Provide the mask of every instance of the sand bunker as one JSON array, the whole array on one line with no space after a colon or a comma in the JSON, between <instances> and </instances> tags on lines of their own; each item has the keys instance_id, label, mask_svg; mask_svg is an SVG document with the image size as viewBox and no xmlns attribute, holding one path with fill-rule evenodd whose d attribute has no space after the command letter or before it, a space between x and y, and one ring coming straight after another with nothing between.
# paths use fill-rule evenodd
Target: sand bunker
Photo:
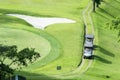
<instances>
[{"instance_id":1,"label":"sand bunker","mask_svg":"<svg viewBox=\"0 0 120 80\"><path fill-rule=\"evenodd\" d=\"M37 17L25 15L17 14L6 14L9 16L13 16L24 20L30 24L34 27L36 28L45 29L45 27L47 27L49 25L59 23L75 23L76 21L65 18L56 18L55 17L53 18L48 17L50 18L47 17L43 18L44 17Z\"/></svg>"}]
</instances>

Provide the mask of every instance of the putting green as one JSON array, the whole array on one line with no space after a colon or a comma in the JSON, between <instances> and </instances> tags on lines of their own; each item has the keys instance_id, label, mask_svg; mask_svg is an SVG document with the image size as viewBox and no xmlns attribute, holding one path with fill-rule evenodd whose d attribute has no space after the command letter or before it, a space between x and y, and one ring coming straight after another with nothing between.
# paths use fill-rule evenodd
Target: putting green
<instances>
[{"instance_id":1,"label":"putting green","mask_svg":"<svg viewBox=\"0 0 120 80\"><path fill-rule=\"evenodd\" d=\"M22 71L24 71L31 72L31 68L34 69L32 68L36 69L40 68L40 67L45 65L51 62L57 58L58 58L62 50L60 45L58 41L52 36L48 34L43 31L37 29L24 27L1 27L0 30L0 44L9 45L17 45L18 49L19 50L20 50L27 47L31 48L35 48L36 51L40 53L41 57L34 62L35 63L30 64L26 67L24 67Z\"/></svg>"},{"instance_id":2,"label":"putting green","mask_svg":"<svg viewBox=\"0 0 120 80\"><path fill-rule=\"evenodd\" d=\"M41 56L41 58L42 58L48 54L50 52L51 48L49 41L38 35L37 35L34 33L28 31L17 29L2 28L0 28L0 44L11 45L17 45L19 50L20 50L27 47L31 48L35 48L37 52L39 52Z\"/></svg>"}]
</instances>

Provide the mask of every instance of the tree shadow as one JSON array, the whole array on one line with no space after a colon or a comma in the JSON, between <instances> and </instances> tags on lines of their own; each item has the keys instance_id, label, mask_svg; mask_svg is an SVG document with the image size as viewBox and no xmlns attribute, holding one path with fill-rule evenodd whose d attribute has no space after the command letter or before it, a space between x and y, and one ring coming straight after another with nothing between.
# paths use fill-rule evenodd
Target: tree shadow
<instances>
[{"instance_id":1,"label":"tree shadow","mask_svg":"<svg viewBox=\"0 0 120 80\"><path fill-rule=\"evenodd\" d=\"M112 62L101 57L97 55L94 55L94 59L107 64L112 64Z\"/></svg>"},{"instance_id":2,"label":"tree shadow","mask_svg":"<svg viewBox=\"0 0 120 80\"><path fill-rule=\"evenodd\" d=\"M110 18L103 15L98 12L95 13L97 14L103 18L108 19Z\"/></svg>"},{"instance_id":3,"label":"tree shadow","mask_svg":"<svg viewBox=\"0 0 120 80\"><path fill-rule=\"evenodd\" d=\"M99 51L106 55L110 56L111 57L115 57L115 55L109 51L100 46L94 45L94 50L100 49L99 50Z\"/></svg>"},{"instance_id":4,"label":"tree shadow","mask_svg":"<svg viewBox=\"0 0 120 80\"><path fill-rule=\"evenodd\" d=\"M120 3L120 0L119 1L117 0L113 0L115 1L119 3Z\"/></svg>"},{"instance_id":5,"label":"tree shadow","mask_svg":"<svg viewBox=\"0 0 120 80\"><path fill-rule=\"evenodd\" d=\"M101 8L98 9L103 12L104 13L105 13L114 18L116 17L105 10Z\"/></svg>"},{"instance_id":6,"label":"tree shadow","mask_svg":"<svg viewBox=\"0 0 120 80\"><path fill-rule=\"evenodd\" d=\"M120 11L119 6L118 8L115 4L114 6L107 2L103 2L107 4L105 5L107 5L116 9L119 11ZM115 2L120 3L120 2L114 0Z\"/></svg>"},{"instance_id":7,"label":"tree shadow","mask_svg":"<svg viewBox=\"0 0 120 80\"><path fill-rule=\"evenodd\" d=\"M10 77L6 80L11 80L12 77L16 75L16 74L26 78L26 80L60 80L60 79L53 77L42 74L31 73L23 71L19 71L21 72L17 72L12 76Z\"/></svg>"}]
</instances>

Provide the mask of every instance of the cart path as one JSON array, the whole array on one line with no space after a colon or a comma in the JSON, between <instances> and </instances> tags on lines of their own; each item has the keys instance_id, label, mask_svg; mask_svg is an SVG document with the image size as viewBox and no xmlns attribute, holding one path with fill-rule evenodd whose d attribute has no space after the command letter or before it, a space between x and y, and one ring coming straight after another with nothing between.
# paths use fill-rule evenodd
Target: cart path
<instances>
[{"instance_id":1,"label":"cart path","mask_svg":"<svg viewBox=\"0 0 120 80\"><path fill-rule=\"evenodd\" d=\"M73 71L66 74L60 75L54 75L54 77L61 78L61 79L65 79L75 77L80 76L80 74L82 74L88 70L92 64L93 60L90 60L82 58L82 62L81 62L80 66ZM86 33L88 33L88 29L90 29L88 27L92 27L90 28L91 30L91 34L95 35L94 34L94 27L91 15L92 11L92 3L91 0L83 11L82 16L83 16L83 20L86 26ZM89 25L90 26L88 26L88 25ZM94 51L93 52L94 54Z\"/></svg>"},{"instance_id":2,"label":"cart path","mask_svg":"<svg viewBox=\"0 0 120 80\"><path fill-rule=\"evenodd\" d=\"M92 11L92 1L90 1L88 5L84 10L82 14L83 16L83 20L86 26L86 33L89 34L88 31L89 28L88 27L92 27L90 28L91 30L91 34L95 35L94 34L94 27L91 15ZM87 71L92 64L93 60L89 60L89 61L85 70L84 71L84 72ZM90 26L88 26L88 25L89 25ZM94 54L94 51L93 52ZM85 59L85 61L86 61L86 60Z\"/></svg>"},{"instance_id":3,"label":"cart path","mask_svg":"<svg viewBox=\"0 0 120 80\"><path fill-rule=\"evenodd\" d=\"M74 77L78 77L89 69L92 64L93 60L86 59L82 58L82 60L80 66L74 70L70 72L63 74L49 75L49 77L52 77L62 79L69 79ZM91 28L91 32L93 32L90 34L94 34L94 28L91 16L92 8L92 3L91 0L83 11L82 15L83 17L84 22L86 26L86 33L88 33L88 26L92 27ZM45 77L43 76L35 76L39 78Z\"/></svg>"}]
</instances>

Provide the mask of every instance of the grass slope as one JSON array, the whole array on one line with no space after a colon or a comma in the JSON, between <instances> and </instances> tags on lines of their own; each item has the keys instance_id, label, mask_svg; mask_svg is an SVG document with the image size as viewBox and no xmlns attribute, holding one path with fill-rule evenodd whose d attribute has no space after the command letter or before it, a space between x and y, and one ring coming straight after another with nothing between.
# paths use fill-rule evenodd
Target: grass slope
<instances>
[{"instance_id":1,"label":"grass slope","mask_svg":"<svg viewBox=\"0 0 120 80\"><path fill-rule=\"evenodd\" d=\"M24 69L25 72L30 73L28 76L26 73L22 73L23 75L27 75L28 77L28 79L31 79L31 76L29 76L33 73L35 73L39 75L44 74L44 75L55 74L61 74L72 71L77 68L79 63L80 63L82 52L83 39L83 35L84 31L83 30L83 25L81 20L80 22L81 16L81 12L83 9L87 4L89 0L77 0L73 1L67 0L32 0L30 1L26 0L22 1L18 0L0 0L0 17L2 18L0 21L0 26L3 27L11 27L19 29L24 27L26 29L23 29L37 34L38 34L46 39L50 42L51 48L52 50L48 56L43 59L42 64L40 60L36 63ZM11 17L7 17L4 15L8 13L16 13L30 15L48 17L52 16L57 17L63 17L72 19L77 21L77 23L75 24L58 24L52 25L47 27L45 31L38 30L36 29L32 29L31 25L30 25L19 19ZM40 65L42 65L48 62L49 62L59 56L60 53L60 57L57 59L53 61L53 62L41 67ZM55 69L57 68L55 67L58 65L62 66L62 70L59 71ZM38 80L40 79L33 76L32 75L32 79L39 79ZM14 26L16 27L13 27ZM28 27L29 26L31 27ZM56 54L53 54L54 53Z\"/></svg>"},{"instance_id":2,"label":"grass slope","mask_svg":"<svg viewBox=\"0 0 120 80\"><path fill-rule=\"evenodd\" d=\"M110 21L116 17L120 16L120 1L116 0L104 0L100 6L101 7L96 10L96 13L93 13L92 15L95 28L96 36L95 34L96 42L95 48L96 46L94 61L92 66L91 67L85 74L81 75L81 77L76 77L76 79L85 80L109 80L107 79L112 80L119 80L120 78L119 76L120 72L119 63L120 65L119 59L120 61L120 53L119 55L120 49L119 50L120 46L120 43L117 42L118 38L117 37L117 31L113 31L108 29L109 28L104 28L106 27L106 23Z\"/></svg>"}]
</instances>

